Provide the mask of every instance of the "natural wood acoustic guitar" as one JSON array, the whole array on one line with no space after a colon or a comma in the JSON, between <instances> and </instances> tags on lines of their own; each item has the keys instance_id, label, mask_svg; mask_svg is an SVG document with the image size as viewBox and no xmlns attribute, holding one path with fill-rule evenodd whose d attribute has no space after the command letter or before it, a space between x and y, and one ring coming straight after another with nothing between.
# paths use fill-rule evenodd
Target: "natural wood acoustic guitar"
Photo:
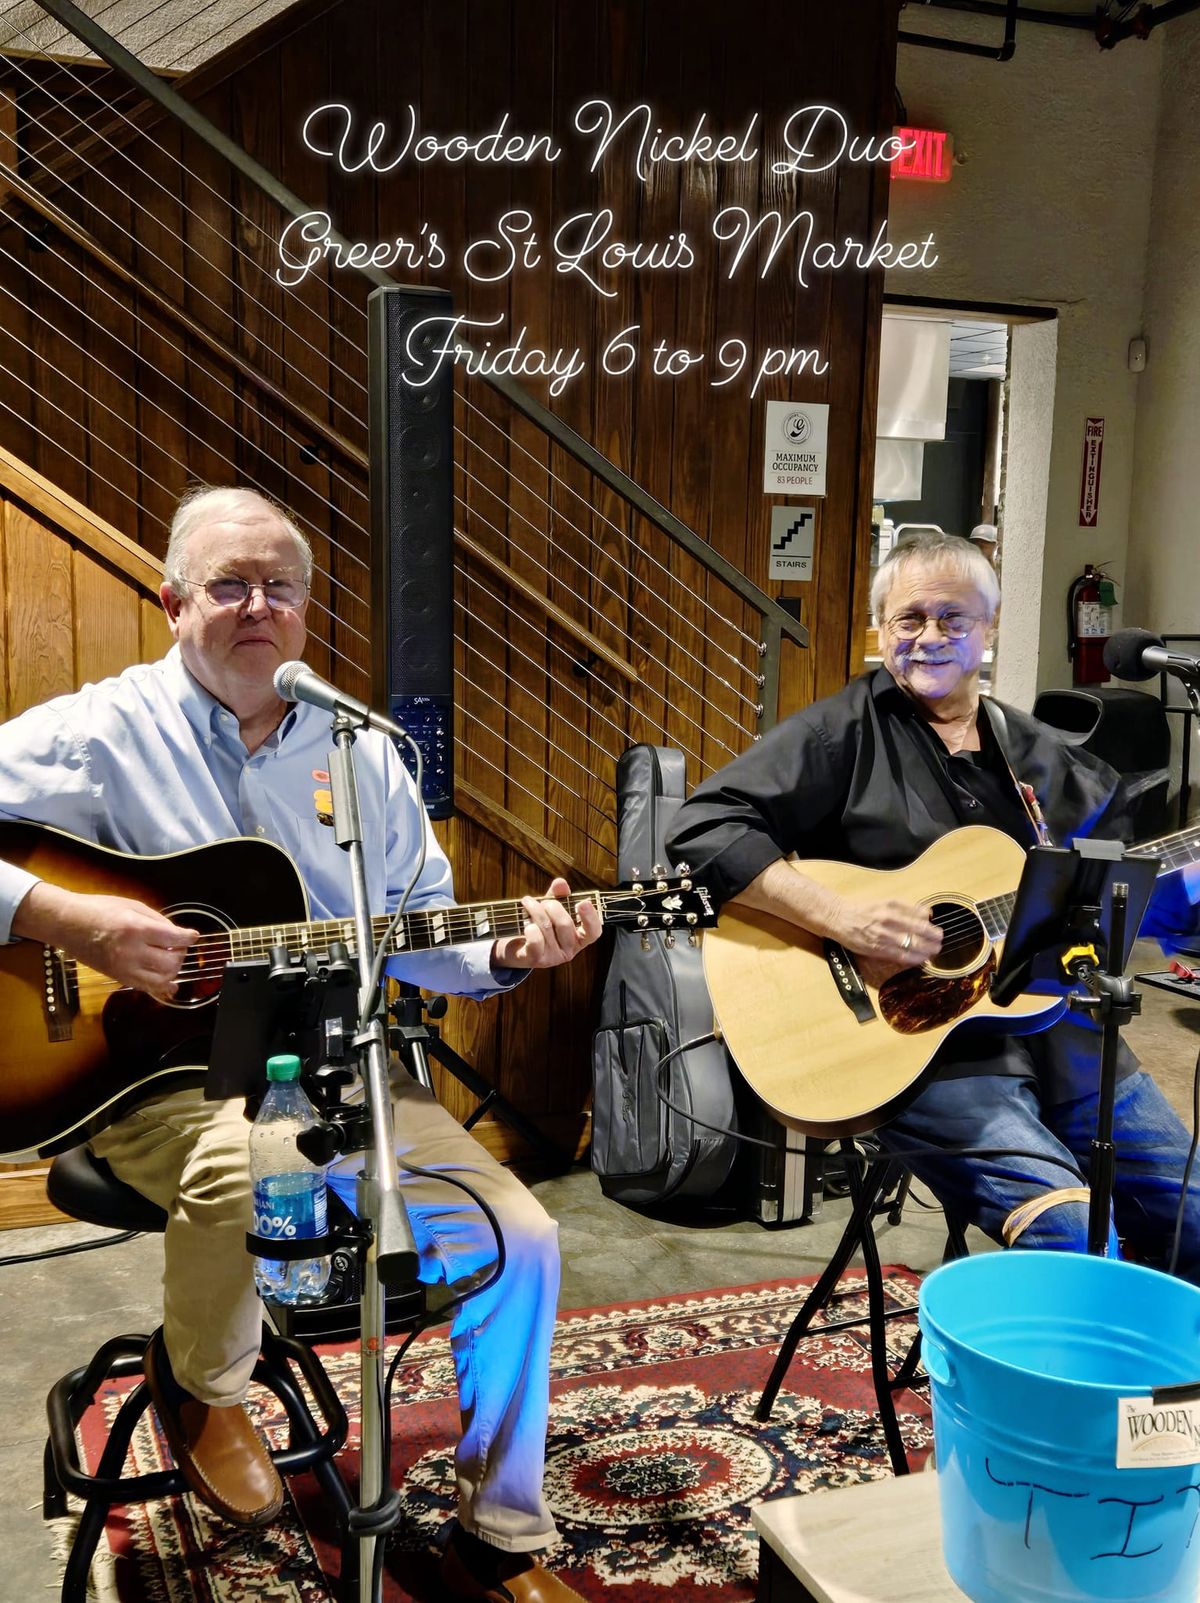
<instances>
[{"instance_id":1,"label":"natural wood acoustic guitar","mask_svg":"<svg viewBox=\"0 0 1200 1603\"><path fill-rule=\"evenodd\" d=\"M4 822L0 827L0 857L73 892L137 898L202 935L183 960L178 993L169 1005L128 988L55 948L23 939L0 950L0 1160L50 1154L80 1142L140 1100L197 1081L196 1066L207 1063L225 965L270 957L281 947L289 954L355 945L353 920L310 922L306 890L294 861L280 846L257 838L236 838L160 856L135 856L100 847L46 826ZM387 914L372 920L374 942L387 941L389 954L438 949L522 932L526 916L519 900L431 908L403 914L393 930ZM585 900L595 904L605 924L688 934L714 923L711 899L685 877L651 884L574 893L563 901L574 913Z\"/></svg>"},{"instance_id":2,"label":"natural wood acoustic guitar","mask_svg":"<svg viewBox=\"0 0 1200 1603\"><path fill-rule=\"evenodd\" d=\"M943 931L943 946L934 962L898 973L878 987L865 983L850 952L793 924L727 903L703 941L704 968L719 1031L744 1078L778 1118L798 1132L832 1138L872 1130L897 1113L920 1091L935 1053L954 1030L980 1020L1002 1020L1015 1033L1043 1027L1066 1008L1061 996L1025 993L1004 1009L991 1002L990 991L1026 853L1011 837L988 827L970 826L950 832L902 870L873 870L835 861L797 861L794 868L841 896L858 901L895 899L926 907ZM1200 831L1192 830L1136 848L1137 854L1162 858L1162 873L1200 858Z\"/></svg>"}]
</instances>

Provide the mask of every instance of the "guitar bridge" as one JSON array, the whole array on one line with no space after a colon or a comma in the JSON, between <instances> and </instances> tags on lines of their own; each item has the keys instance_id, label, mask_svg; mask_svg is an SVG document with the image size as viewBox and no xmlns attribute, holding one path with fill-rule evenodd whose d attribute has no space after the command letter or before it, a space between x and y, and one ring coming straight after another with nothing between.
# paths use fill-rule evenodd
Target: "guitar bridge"
<instances>
[{"instance_id":1,"label":"guitar bridge","mask_svg":"<svg viewBox=\"0 0 1200 1603\"><path fill-rule=\"evenodd\" d=\"M846 1004L854 1014L859 1023L872 1022L876 1016L871 1000L852 958L841 945L831 940L824 940L823 947L826 961L839 993Z\"/></svg>"},{"instance_id":2,"label":"guitar bridge","mask_svg":"<svg viewBox=\"0 0 1200 1603\"><path fill-rule=\"evenodd\" d=\"M73 965L65 952L48 946L43 948L43 1008L48 1040L54 1042L70 1040L73 1035L73 1018L78 1009L78 992Z\"/></svg>"}]
</instances>

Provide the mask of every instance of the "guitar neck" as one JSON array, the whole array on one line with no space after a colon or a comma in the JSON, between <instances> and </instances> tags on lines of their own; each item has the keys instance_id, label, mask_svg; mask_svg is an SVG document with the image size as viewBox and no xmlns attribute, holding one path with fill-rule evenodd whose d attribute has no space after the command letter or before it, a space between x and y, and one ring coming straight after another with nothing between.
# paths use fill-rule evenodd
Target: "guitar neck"
<instances>
[{"instance_id":1,"label":"guitar neck","mask_svg":"<svg viewBox=\"0 0 1200 1603\"><path fill-rule=\"evenodd\" d=\"M444 906L405 913L389 936L392 923L390 915L379 915L370 920L373 943L377 946L386 939L388 955L453 947L522 933L529 918L520 900ZM349 947L356 946L356 928L353 918L255 927L232 932L231 945L237 961L268 956L274 947L283 947L290 951L313 949L324 950L337 941ZM555 899L575 917L581 905L589 901L606 918L609 894L593 890Z\"/></svg>"},{"instance_id":2,"label":"guitar neck","mask_svg":"<svg viewBox=\"0 0 1200 1603\"><path fill-rule=\"evenodd\" d=\"M1160 859L1158 877L1187 866L1200 859L1200 827L1195 826L1154 841L1143 843L1129 849L1129 856ZM1016 899L1016 889L1011 892L977 902L977 910L990 937L1000 940L1006 933Z\"/></svg>"}]
</instances>

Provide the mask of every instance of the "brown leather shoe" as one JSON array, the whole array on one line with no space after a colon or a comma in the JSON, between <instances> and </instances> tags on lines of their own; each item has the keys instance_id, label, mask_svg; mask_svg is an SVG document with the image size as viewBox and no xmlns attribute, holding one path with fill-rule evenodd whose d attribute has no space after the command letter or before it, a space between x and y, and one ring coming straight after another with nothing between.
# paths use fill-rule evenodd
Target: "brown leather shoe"
<instances>
[{"instance_id":1,"label":"brown leather shoe","mask_svg":"<svg viewBox=\"0 0 1200 1603\"><path fill-rule=\"evenodd\" d=\"M283 1486L266 1447L242 1405L218 1406L205 1404L187 1393L174 1378L159 1328L151 1337L146 1347L144 1364L148 1387L174 1460L191 1490L222 1517L239 1526L260 1527L273 1521L282 1509Z\"/></svg>"},{"instance_id":2,"label":"brown leather shoe","mask_svg":"<svg viewBox=\"0 0 1200 1603\"><path fill-rule=\"evenodd\" d=\"M486 1603L584 1603L580 1595L544 1569L532 1554L497 1552L497 1574L484 1580L473 1574L451 1537L442 1558L441 1581L449 1597L465 1600L482 1600Z\"/></svg>"}]
</instances>

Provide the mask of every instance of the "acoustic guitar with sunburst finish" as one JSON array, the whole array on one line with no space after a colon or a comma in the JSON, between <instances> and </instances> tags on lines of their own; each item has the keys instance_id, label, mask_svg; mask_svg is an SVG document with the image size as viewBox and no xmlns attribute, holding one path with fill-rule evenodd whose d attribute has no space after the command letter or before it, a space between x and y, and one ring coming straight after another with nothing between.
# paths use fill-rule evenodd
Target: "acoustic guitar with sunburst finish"
<instances>
[{"instance_id":1,"label":"acoustic guitar with sunburst finish","mask_svg":"<svg viewBox=\"0 0 1200 1603\"><path fill-rule=\"evenodd\" d=\"M101 1129L139 1100L197 1082L197 1065L207 1064L225 965L259 959L356 946L353 919L310 922L307 893L295 864L284 848L257 837L236 838L160 856L127 855L39 824L0 823L0 857L72 892L133 897L201 935L185 955L174 1000L164 1004L75 960L64 951L30 939L0 947L0 1160L59 1152ZM527 919L521 901L517 900L436 907L372 919L373 940L394 954L445 948L522 933ZM650 884L573 893L561 901L574 913L585 900L596 906L604 924L691 934L715 922L711 898L685 877Z\"/></svg>"},{"instance_id":2,"label":"acoustic guitar with sunburst finish","mask_svg":"<svg viewBox=\"0 0 1200 1603\"><path fill-rule=\"evenodd\" d=\"M990 827L970 826L950 832L902 870L875 870L835 861L797 861L793 867L837 895L853 901L898 900L924 907L943 932L943 947L930 963L898 972L877 987L864 980L852 953L785 920L729 903L722 907L718 926L703 936L704 967L718 1028L738 1068L755 1092L783 1123L806 1134L832 1138L872 1130L902 1110L925 1084L933 1056L954 1030L978 1020L1001 1020L1015 1033L1043 1027L1066 1009L1061 996L1026 993L1006 1007L996 1006L989 993L1027 853L1007 835ZM1192 830L1138 847L1135 854L1161 859L1161 873L1200 859L1200 831Z\"/></svg>"}]
</instances>

